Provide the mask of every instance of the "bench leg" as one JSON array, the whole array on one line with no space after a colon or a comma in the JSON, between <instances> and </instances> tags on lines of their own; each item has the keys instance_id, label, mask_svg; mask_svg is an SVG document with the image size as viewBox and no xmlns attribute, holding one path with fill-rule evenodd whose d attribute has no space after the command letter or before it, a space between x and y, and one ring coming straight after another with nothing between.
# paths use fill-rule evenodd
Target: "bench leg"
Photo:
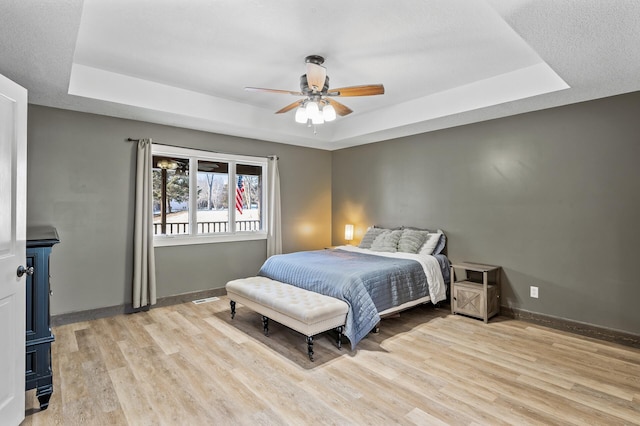
<instances>
[{"instance_id":1,"label":"bench leg","mask_svg":"<svg viewBox=\"0 0 640 426\"><path fill-rule=\"evenodd\" d=\"M269 321L268 317L264 316L262 316L263 329L265 337L266 336L268 336L268 321Z\"/></svg>"},{"instance_id":2,"label":"bench leg","mask_svg":"<svg viewBox=\"0 0 640 426\"><path fill-rule=\"evenodd\" d=\"M342 342L343 326L340 326L336 328L337 334L337 341L336 341L338 349L342 350L341 349Z\"/></svg>"},{"instance_id":3,"label":"bench leg","mask_svg":"<svg viewBox=\"0 0 640 426\"><path fill-rule=\"evenodd\" d=\"M231 319L234 319L236 311L236 302L232 300L230 301L231 315Z\"/></svg>"},{"instance_id":4,"label":"bench leg","mask_svg":"<svg viewBox=\"0 0 640 426\"><path fill-rule=\"evenodd\" d=\"M307 336L308 355L310 360L313 361L314 361L313 356L314 352L313 349L313 337L311 336Z\"/></svg>"}]
</instances>

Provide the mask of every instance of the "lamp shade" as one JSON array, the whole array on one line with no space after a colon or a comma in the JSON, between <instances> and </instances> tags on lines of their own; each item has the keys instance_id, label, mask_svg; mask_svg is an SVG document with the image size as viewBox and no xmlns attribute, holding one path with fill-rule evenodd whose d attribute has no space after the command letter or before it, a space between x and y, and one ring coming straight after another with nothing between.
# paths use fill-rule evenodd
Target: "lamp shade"
<instances>
[{"instance_id":1,"label":"lamp shade","mask_svg":"<svg viewBox=\"0 0 640 426\"><path fill-rule=\"evenodd\" d=\"M354 236L354 225L352 224L346 224L345 227L345 240L348 241L352 241Z\"/></svg>"},{"instance_id":2,"label":"lamp shade","mask_svg":"<svg viewBox=\"0 0 640 426\"><path fill-rule=\"evenodd\" d=\"M322 112L324 120L328 122L332 121L336 119L336 113L335 109L332 105L328 104L330 105L325 105L322 110Z\"/></svg>"},{"instance_id":3,"label":"lamp shade","mask_svg":"<svg viewBox=\"0 0 640 426\"><path fill-rule=\"evenodd\" d=\"M308 117L306 109L302 106L300 106L296 111L295 118L295 122L303 124L307 123Z\"/></svg>"},{"instance_id":4,"label":"lamp shade","mask_svg":"<svg viewBox=\"0 0 640 426\"><path fill-rule=\"evenodd\" d=\"M319 108L317 103L313 101L311 101L306 104L306 111L308 118L313 119L320 114Z\"/></svg>"}]
</instances>

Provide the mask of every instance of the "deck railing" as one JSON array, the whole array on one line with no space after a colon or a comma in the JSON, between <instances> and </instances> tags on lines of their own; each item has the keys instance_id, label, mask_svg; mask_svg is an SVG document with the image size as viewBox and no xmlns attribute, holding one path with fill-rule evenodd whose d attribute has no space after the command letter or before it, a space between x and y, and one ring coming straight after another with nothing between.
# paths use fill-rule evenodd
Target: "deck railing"
<instances>
[{"instance_id":1,"label":"deck railing","mask_svg":"<svg viewBox=\"0 0 640 426\"><path fill-rule=\"evenodd\" d=\"M197 234L218 233L224 233L228 232L228 222L224 221L215 221L211 222L197 222ZM183 234L189 234L189 222L173 222L171 223L166 223L166 235ZM255 231L260 230L260 220L247 220L243 221L237 221L237 231ZM162 223L154 223L154 235L161 235Z\"/></svg>"}]
</instances>

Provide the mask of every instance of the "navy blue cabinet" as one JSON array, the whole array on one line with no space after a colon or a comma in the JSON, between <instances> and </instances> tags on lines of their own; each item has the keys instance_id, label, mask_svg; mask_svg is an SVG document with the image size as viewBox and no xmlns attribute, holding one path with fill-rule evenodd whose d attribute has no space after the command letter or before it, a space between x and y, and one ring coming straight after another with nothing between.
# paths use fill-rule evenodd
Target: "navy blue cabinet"
<instances>
[{"instance_id":1,"label":"navy blue cabinet","mask_svg":"<svg viewBox=\"0 0 640 426\"><path fill-rule=\"evenodd\" d=\"M55 228L47 227L34 227L27 230L26 258L27 270L31 271L31 266L33 272L28 272L26 279L26 385L25 390L35 389L42 410L47 408L53 389L51 362L51 344L55 339L50 327L49 299L50 295L50 284L49 259L53 246L60 242Z\"/></svg>"}]
</instances>

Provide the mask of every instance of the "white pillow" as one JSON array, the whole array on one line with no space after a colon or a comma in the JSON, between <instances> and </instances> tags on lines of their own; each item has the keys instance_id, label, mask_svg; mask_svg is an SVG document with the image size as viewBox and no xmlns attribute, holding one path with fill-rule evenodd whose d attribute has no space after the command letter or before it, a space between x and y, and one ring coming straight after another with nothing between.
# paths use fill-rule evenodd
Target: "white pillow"
<instances>
[{"instance_id":1,"label":"white pillow","mask_svg":"<svg viewBox=\"0 0 640 426\"><path fill-rule=\"evenodd\" d=\"M440 240L442 233L429 233L426 238L425 242L420 249L418 254L424 254L431 255Z\"/></svg>"}]
</instances>

